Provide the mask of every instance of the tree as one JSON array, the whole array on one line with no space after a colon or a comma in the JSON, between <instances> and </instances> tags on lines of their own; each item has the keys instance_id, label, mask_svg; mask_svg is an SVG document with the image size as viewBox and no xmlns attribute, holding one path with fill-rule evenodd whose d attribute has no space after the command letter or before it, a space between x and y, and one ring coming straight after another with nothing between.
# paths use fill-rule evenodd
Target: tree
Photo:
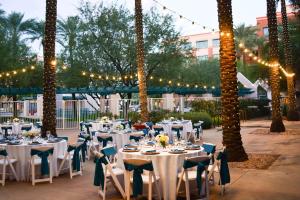
<instances>
[{"instance_id":1,"label":"tree","mask_svg":"<svg viewBox=\"0 0 300 200\"><path fill-rule=\"evenodd\" d=\"M269 47L270 45L269 52L270 58L269 63L274 67L270 67L270 83L272 95L272 121L270 129L271 132L283 132L285 131L285 127L282 121L282 118L280 108L280 93L279 80L280 82L279 73L279 68L278 63L279 63L278 40L277 24L276 11L276 5L275 0L267 0L267 16L268 20L269 38Z\"/></svg>"},{"instance_id":2,"label":"tree","mask_svg":"<svg viewBox=\"0 0 300 200\"><path fill-rule=\"evenodd\" d=\"M139 89L139 97L141 112L141 118L142 122L146 122L149 118L148 114L147 93L147 88L145 75L144 66L144 49L143 28L143 22L142 5L141 0L135 0L135 22L136 36L136 40L137 68L138 75Z\"/></svg>"},{"instance_id":3,"label":"tree","mask_svg":"<svg viewBox=\"0 0 300 200\"><path fill-rule=\"evenodd\" d=\"M44 64L43 87L43 120L42 133L42 137L45 137L47 131L50 131L52 135L56 136L56 77L56 70L55 47L56 29L57 7L57 0L46 0L46 18L45 27L44 50Z\"/></svg>"},{"instance_id":4,"label":"tree","mask_svg":"<svg viewBox=\"0 0 300 200\"><path fill-rule=\"evenodd\" d=\"M218 8L218 15L220 35L220 57L221 89L222 118L223 140L223 145L227 147L229 161L243 161L249 159L243 147L242 142L240 131L239 107L238 92L237 74L236 61L236 54L235 50L233 26L232 17L232 9L231 0L217 0Z\"/></svg>"},{"instance_id":5,"label":"tree","mask_svg":"<svg viewBox=\"0 0 300 200\"><path fill-rule=\"evenodd\" d=\"M293 57L291 46L289 33L288 28L288 20L286 11L286 7L285 0L281 0L281 11L282 17L283 37L284 56L285 58L285 66L288 73L293 73ZM288 98L288 108L287 119L291 121L295 121L299 120L299 114L296 110L295 87L294 76L286 76L287 80Z\"/></svg>"}]
</instances>

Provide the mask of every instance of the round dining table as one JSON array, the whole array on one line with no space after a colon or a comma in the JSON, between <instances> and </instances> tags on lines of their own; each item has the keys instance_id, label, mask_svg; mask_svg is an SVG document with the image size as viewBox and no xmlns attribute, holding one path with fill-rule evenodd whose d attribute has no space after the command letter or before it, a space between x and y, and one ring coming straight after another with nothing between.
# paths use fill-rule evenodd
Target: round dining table
<instances>
[{"instance_id":1,"label":"round dining table","mask_svg":"<svg viewBox=\"0 0 300 200\"><path fill-rule=\"evenodd\" d=\"M12 158L17 159L17 164L16 162L15 168L17 175L20 181L26 181L29 176L28 172L30 164L29 159L30 161L31 155L31 148L36 147L54 147L53 156L53 174L56 175L58 171L57 160L58 155L63 155L67 148L67 142L66 140L62 140L58 142L52 143L48 143L47 141L40 139L41 144L30 144L30 143L26 141L22 141L21 144L16 145L4 144L0 144L0 148L2 148L6 149L9 157ZM37 170L38 174L40 173Z\"/></svg>"},{"instance_id":2,"label":"round dining table","mask_svg":"<svg viewBox=\"0 0 300 200\"><path fill-rule=\"evenodd\" d=\"M0 133L3 126L4 127L11 127L11 133L16 134L21 133L22 131L22 127L29 127L33 128L33 124L31 123L25 123L15 122L13 123L6 123L0 124Z\"/></svg>"},{"instance_id":3,"label":"round dining table","mask_svg":"<svg viewBox=\"0 0 300 200\"><path fill-rule=\"evenodd\" d=\"M201 155L203 151L202 147L198 150L185 150L184 153L176 154L170 153L170 149L166 148L167 149L158 149L159 154L151 155L146 155L141 152L147 148L142 147L141 151L135 152L123 152L123 148L118 151L118 157L117 162L117 166L124 169L123 159L142 159L151 160L153 164L155 174L160 177L160 186L162 193L163 199L176 200L176 191L177 177L178 173L182 168L185 158L197 156Z\"/></svg>"}]
</instances>

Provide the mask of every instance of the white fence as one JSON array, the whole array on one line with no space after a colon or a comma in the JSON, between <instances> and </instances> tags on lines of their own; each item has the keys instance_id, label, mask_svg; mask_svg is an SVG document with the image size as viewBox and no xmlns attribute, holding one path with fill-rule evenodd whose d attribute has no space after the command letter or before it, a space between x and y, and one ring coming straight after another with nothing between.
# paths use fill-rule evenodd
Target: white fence
<instances>
[{"instance_id":1,"label":"white fence","mask_svg":"<svg viewBox=\"0 0 300 200\"><path fill-rule=\"evenodd\" d=\"M112 115L116 117L125 118L127 117L128 112L138 112L140 111L138 99L101 99L95 102L90 102L86 100L58 100L56 104L56 120L57 128L62 129L71 129L78 128L80 121L93 120L105 115ZM15 117L22 119L29 122L33 122L41 121L43 117L43 106L41 101L33 100L27 100L23 101L18 101L0 102L0 123L11 121ZM193 98L180 97L176 98L148 98L148 110L151 111L164 109L165 110L180 112L189 112L191 108L191 102L198 99L206 99L202 97ZM214 99L217 101L220 99L216 98Z\"/></svg>"}]
</instances>

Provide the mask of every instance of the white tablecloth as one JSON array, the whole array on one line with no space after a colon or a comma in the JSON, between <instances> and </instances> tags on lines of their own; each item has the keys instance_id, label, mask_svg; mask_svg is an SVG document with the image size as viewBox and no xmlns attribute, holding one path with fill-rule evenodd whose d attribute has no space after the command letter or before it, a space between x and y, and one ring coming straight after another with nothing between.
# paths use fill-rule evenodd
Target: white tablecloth
<instances>
[{"instance_id":1,"label":"white tablecloth","mask_svg":"<svg viewBox=\"0 0 300 200\"><path fill-rule=\"evenodd\" d=\"M21 128L24 126L29 127L27 126L31 126L33 129L33 124L31 123L13 123L11 124L0 124L0 131L2 131L1 127L2 128L4 126L11 126L12 128L11 132L14 134L17 134L22 132ZM10 132L9 130L8 132Z\"/></svg>"},{"instance_id":2,"label":"white tablecloth","mask_svg":"<svg viewBox=\"0 0 300 200\"><path fill-rule=\"evenodd\" d=\"M187 138L187 134L188 132L192 132L193 130L192 122L190 120L186 120L182 121L173 121L175 122L170 121L160 122L155 125L163 126L164 132L168 133L168 136L171 138L173 138L172 126L175 125L181 125L183 126L182 137L182 138L186 140Z\"/></svg>"},{"instance_id":3,"label":"white tablecloth","mask_svg":"<svg viewBox=\"0 0 300 200\"><path fill-rule=\"evenodd\" d=\"M7 150L9 158L13 158L17 159L16 168L16 172L18 176L20 181L25 181L28 176L29 162L29 161L31 157L30 152L32 147L49 146L53 146L54 147L53 158L53 174L56 175L58 170L57 161L58 154L59 155L63 155L67 148L67 141L63 140L57 143L45 143L38 145L27 145L29 144L14 145L0 144L0 148L4 148ZM38 170L36 174L40 174ZM39 168L36 169L39 170Z\"/></svg>"},{"instance_id":4,"label":"white tablecloth","mask_svg":"<svg viewBox=\"0 0 300 200\"><path fill-rule=\"evenodd\" d=\"M118 166L124 169L123 158L127 159L131 158L136 159L147 159L152 160L154 169L156 176L160 176L160 187L162 187L162 195L164 199L172 200L176 200L176 188L178 171L182 168L185 157L190 157L197 156L201 154L202 150L195 150L187 151L187 153L181 154L171 154L166 151L156 155L144 155L139 152L132 152L130 153L126 152L122 152L121 148L118 153Z\"/></svg>"},{"instance_id":5,"label":"white tablecloth","mask_svg":"<svg viewBox=\"0 0 300 200\"><path fill-rule=\"evenodd\" d=\"M110 122L91 122L89 123L93 126L89 129L92 131L96 131L103 130L104 125L110 126L114 129L115 129L117 125L121 124L121 121L112 121Z\"/></svg>"}]
</instances>

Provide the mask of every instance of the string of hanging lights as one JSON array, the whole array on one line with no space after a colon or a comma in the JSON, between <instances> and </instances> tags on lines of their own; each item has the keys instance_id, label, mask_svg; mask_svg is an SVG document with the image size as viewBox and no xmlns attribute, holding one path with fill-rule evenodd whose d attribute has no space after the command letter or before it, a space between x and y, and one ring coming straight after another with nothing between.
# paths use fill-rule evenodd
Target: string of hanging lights
<instances>
[{"instance_id":1,"label":"string of hanging lights","mask_svg":"<svg viewBox=\"0 0 300 200\"><path fill-rule=\"evenodd\" d=\"M30 66L29 66L13 70L10 71L0 72L0 78L6 77L9 78L16 75L28 72L28 71L32 71L36 69L37 68L33 65L32 65Z\"/></svg>"},{"instance_id":2,"label":"string of hanging lights","mask_svg":"<svg viewBox=\"0 0 300 200\"><path fill-rule=\"evenodd\" d=\"M209 88L213 89L217 88L214 86L210 86L192 83L177 82L160 77L154 76L150 76L149 79L149 81L156 81L162 84L166 84L170 86L184 87L191 88L198 88L209 89ZM82 76L88 77L95 80L114 81L128 80L132 80L137 78L137 74L132 74L121 76L107 75L103 75L95 73L83 71L81 73Z\"/></svg>"},{"instance_id":3,"label":"string of hanging lights","mask_svg":"<svg viewBox=\"0 0 300 200\"><path fill-rule=\"evenodd\" d=\"M183 20L187 21L188 22L192 25L194 25L199 26L202 30L209 31L213 33L218 31L218 29L210 27L203 25L200 23L198 23L198 22L187 17L186 17L178 12L174 10L169 8L163 4L156 0L153 0L154 3L159 6L164 10L169 12L171 14L178 17Z\"/></svg>"},{"instance_id":4,"label":"string of hanging lights","mask_svg":"<svg viewBox=\"0 0 300 200\"><path fill-rule=\"evenodd\" d=\"M253 51L245 47L246 46L242 43L241 43L238 45L241 50L247 55L250 57L256 62L264 66L269 67L279 67L279 68L283 73L286 77L292 77L296 74L294 73L289 73L278 63L272 63L272 64L258 56L257 56L252 53Z\"/></svg>"}]
</instances>

